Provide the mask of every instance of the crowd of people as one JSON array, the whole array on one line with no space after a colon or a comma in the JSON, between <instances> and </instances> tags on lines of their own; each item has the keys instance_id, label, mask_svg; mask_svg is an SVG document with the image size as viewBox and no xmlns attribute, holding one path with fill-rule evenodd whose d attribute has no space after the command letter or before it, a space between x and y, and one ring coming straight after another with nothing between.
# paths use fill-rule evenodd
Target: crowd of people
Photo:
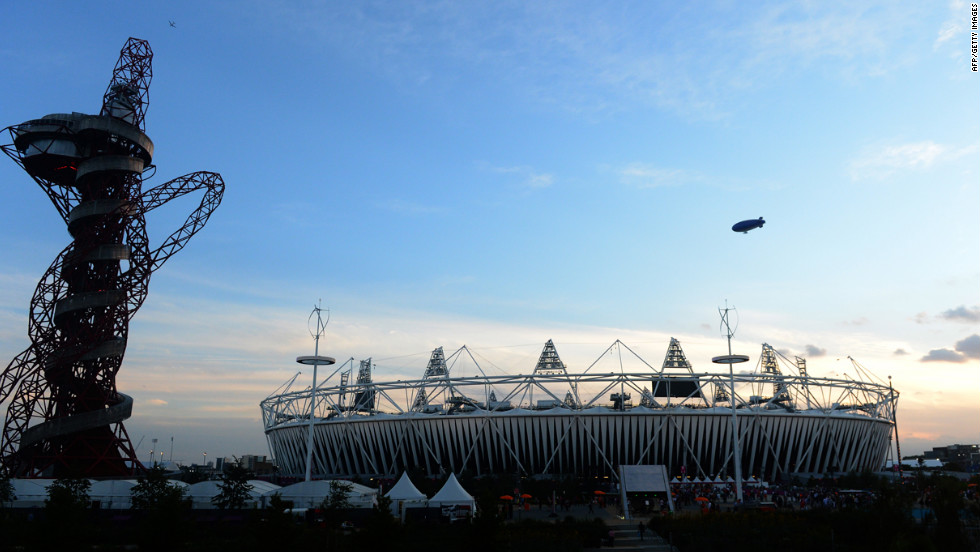
<instances>
[{"instance_id":1,"label":"crowd of people","mask_svg":"<svg viewBox=\"0 0 980 552\"><path fill-rule=\"evenodd\" d=\"M810 510L822 508L833 509L852 507L860 507L872 504L875 498L874 492L860 490L843 490L830 487L816 486L810 487L774 485L747 485L743 487L743 497L741 501L737 500L734 483L716 484L706 483L704 484L672 484L675 509L682 510L698 509L705 513L716 511L746 508ZM665 513L668 509L664 497L657 500L657 509Z\"/></svg>"}]
</instances>

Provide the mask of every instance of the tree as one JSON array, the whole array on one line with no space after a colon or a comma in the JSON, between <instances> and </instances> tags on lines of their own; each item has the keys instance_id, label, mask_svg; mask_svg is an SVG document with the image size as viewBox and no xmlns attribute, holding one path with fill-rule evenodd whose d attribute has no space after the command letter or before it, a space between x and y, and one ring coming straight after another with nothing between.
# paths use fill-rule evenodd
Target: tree
<instances>
[{"instance_id":1,"label":"tree","mask_svg":"<svg viewBox=\"0 0 980 552\"><path fill-rule=\"evenodd\" d=\"M132 509L151 510L180 510L187 506L185 498L185 489L179 486L174 485L165 477L163 468L158 466L147 469L145 474L131 490L132 502Z\"/></svg>"},{"instance_id":2,"label":"tree","mask_svg":"<svg viewBox=\"0 0 980 552\"><path fill-rule=\"evenodd\" d=\"M250 494L254 486L248 482L249 472L246 468L238 465L233 465L226 468L219 484L220 493L212 498L212 503L222 509L242 509L251 496Z\"/></svg>"},{"instance_id":3,"label":"tree","mask_svg":"<svg viewBox=\"0 0 980 552\"><path fill-rule=\"evenodd\" d=\"M335 527L340 520L341 511L350 507L349 493L351 492L352 488L351 484L345 481L331 480L329 486L329 490L320 507L323 511L323 517L328 527Z\"/></svg>"},{"instance_id":4,"label":"tree","mask_svg":"<svg viewBox=\"0 0 980 552\"><path fill-rule=\"evenodd\" d=\"M349 498L349 494L352 489L351 484L345 481L331 480L329 487L329 491L327 496L322 504L322 508L326 510L339 510L348 508L351 506Z\"/></svg>"},{"instance_id":5,"label":"tree","mask_svg":"<svg viewBox=\"0 0 980 552\"><path fill-rule=\"evenodd\" d=\"M16 498L14 494L13 486L8 474L4 470L0 470L0 509L2 509L6 503L13 501Z\"/></svg>"},{"instance_id":6,"label":"tree","mask_svg":"<svg viewBox=\"0 0 980 552\"><path fill-rule=\"evenodd\" d=\"M87 509L90 503L90 498L88 492L92 483L87 479L69 477L57 479L50 484L47 489L48 498L44 501L47 512L56 514L83 511Z\"/></svg>"},{"instance_id":7,"label":"tree","mask_svg":"<svg viewBox=\"0 0 980 552\"><path fill-rule=\"evenodd\" d=\"M87 479L68 477L54 480L47 488L48 497L45 501L46 520L55 527L66 527L69 533L75 528L84 524L88 508L90 504L89 490L92 483Z\"/></svg>"},{"instance_id":8,"label":"tree","mask_svg":"<svg viewBox=\"0 0 980 552\"><path fill-rule=\"evenodd\" d=\"M960 519L960 510L966 505L962 493L964 485L954 477L942 475L934 475L931 480L933 489L932 496L932 508L935 513L937 522L935 533L935 538L941 549L948 550L967 549Z\"/></svg>"}]
</instances>

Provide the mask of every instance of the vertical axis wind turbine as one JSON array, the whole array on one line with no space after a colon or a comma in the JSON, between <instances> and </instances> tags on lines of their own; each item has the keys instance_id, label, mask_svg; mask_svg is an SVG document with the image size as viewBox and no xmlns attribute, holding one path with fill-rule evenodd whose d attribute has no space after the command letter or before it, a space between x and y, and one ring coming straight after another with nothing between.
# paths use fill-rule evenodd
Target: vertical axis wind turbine
<instances>
[{"instance_id":1,"label":"vertical axis wind turbine","mask_svg":"<svg viewBox=\"0 0 980 552\"><path fill-rule=\"evenodd\" d=\"M312 477L316 400L317 378L317 368L321 365L333 365L336 361L333 357L319 356L319 338L324 335L326 326L329 321L329 309L326 322L321 318L321 309L318 302L311 313L309 320L316 314L316 329L310 331L315 341L315 351L313 356L303 356L297 357L296 361L300 364L313 366L313 378L310 396L310 404L308 426L307 451L305 475L305 481L311 481Z\"/></svg>"},{"instance_id":2,"label":"vertical axis wind turbine","mask_svg":"<svg viewBox=\"0 0 980 552\"><path fill-rule=\"evenodd\" d=\"M733 364L748 362L749 356L732 354L731 342L734 332L729 322L729 311L735 311L734 307L730 308L726 305L724 309L719 308L719 313L721 317L721 324L725 327L728 345L728 354L712 358L713 363L728 365L730 376L730 395L729 400L731 408L732 422L733 458L735 475L734 479L736 488L736 500L741 503L743 499L740 442L740 432L737 419L737 410Z\"/></svg>"}]
</instances>

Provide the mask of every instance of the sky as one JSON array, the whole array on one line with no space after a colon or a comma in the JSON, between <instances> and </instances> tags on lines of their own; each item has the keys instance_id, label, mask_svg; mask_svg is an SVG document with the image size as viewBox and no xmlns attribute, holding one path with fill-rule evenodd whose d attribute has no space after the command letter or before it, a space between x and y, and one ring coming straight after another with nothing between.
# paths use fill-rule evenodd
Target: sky
<instances>
[{"instance_id":1,"label":"sky","mask_svg":"<svg viewBox=\"0 0 980 552\"><path fill-rule=\"evenodd\" d=\"M900 392L898 426L902 455L980 439L980 82L971 67L970 4L963 2L532 2L206 1L188 2L22 2L5 6L0 21L0 128L61 111L96 113L122 46L130 36L148 40L154 55L145 130L154 143L156 172L145 188L200 169L220 172L227 186L222 204L199 234L152 277L148 299L133 320L117 388L136 400L127 429L143 461L155 456L188 464L222 456L269 453L258 404L303 368L294 358L315 352L308 317L319 301L331 317L318 351L342 360L373 358L376 380L421 377L431 349L469 347L487 372L529 372L548 338L572 372L584 370L618 338L655 367L675 336L697 371L714 371L710 357L728 352L717 309L734 306L738 322L732 348L757 362L763 343L806 359L811 376L855 375L852 359ZM70 236L42 190L10 159L0 161L0 359L11 359L27 346L28 309L36 284ZM182 224L200 196L173 201L146 217L152 246ZM734 222L762 216L766 225L745 235L730 231ZM295 385L308 385L313 375L306 369Z\"/></svg>"}]
</instances>

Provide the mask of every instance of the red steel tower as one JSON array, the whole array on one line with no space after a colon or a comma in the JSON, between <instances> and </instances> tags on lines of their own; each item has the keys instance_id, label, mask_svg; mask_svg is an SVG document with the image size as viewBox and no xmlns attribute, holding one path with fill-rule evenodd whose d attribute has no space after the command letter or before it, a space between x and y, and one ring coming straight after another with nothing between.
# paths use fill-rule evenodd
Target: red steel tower
<instances>
[{"instance_id":1,"label":"red steel tower","mask_svg":"<svg viewBox=\"0 0 980 552\"><path fill-rule=\"evenodd\" d=\"M218 173L196 172L143 191L143 174L152 169L153 144L144 132L152 56L148 41L130 38L122 49L98 116L79 113L49 115L6 128L11 142L0 147L40 185L63 218L73 241L58 255L37 286L31 302L29 328L30 346L14 358L0 376L0 403L9 401L0 442L0 462L9 475L21 477L101 477L131 475L143 470L122 422L131 416L132 398L117 391L115 379L126 349L129 322L146 298L150 275L202 228L221 201L225 185ZM194 192L204 192L200 204L162 244L151 250L147 234L145 214L175 198Z\"/></svg>"}]
</instances>

